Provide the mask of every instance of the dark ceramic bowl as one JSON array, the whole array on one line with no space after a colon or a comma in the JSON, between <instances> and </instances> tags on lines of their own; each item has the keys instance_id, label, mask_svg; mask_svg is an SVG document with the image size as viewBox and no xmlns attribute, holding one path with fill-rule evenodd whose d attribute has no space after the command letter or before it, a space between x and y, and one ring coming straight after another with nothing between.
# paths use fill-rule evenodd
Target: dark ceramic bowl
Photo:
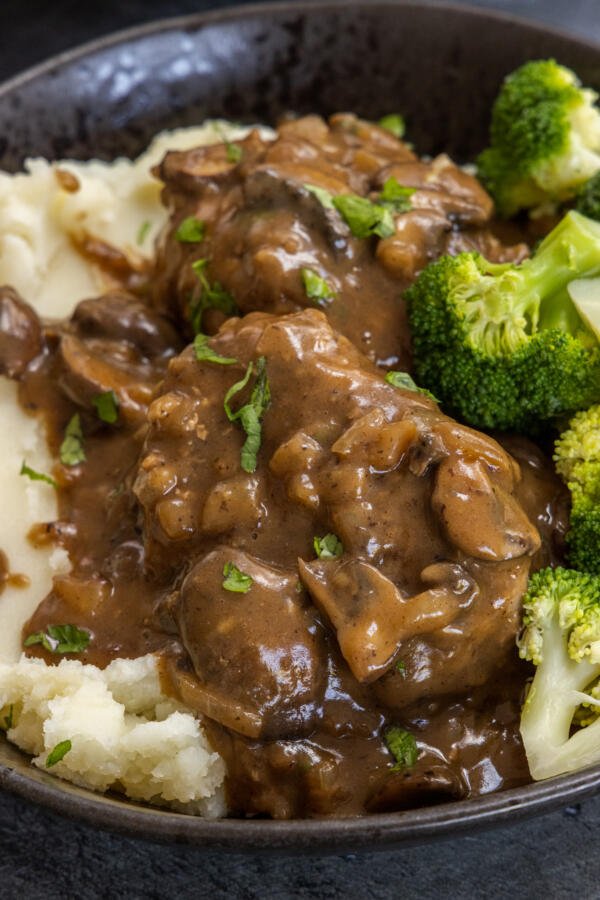
<instances>
[{"instance_id":1,"label":"dark ceramic bowl","mask_svg":"<svg viewBox=\"0 0 600 900\"><path fill-rule=\"evenodd\" d=\"M349 109L370 119L398 109L407 117L410 138L422 154L444 150L460 160L470 159L485 143L490 105L503 75L527 59L552 56L576 70L585 83L600 89L600 49L559 33L494 14L461 7L363 0L359 3L303 2L237 9L222 13L191 16L134 29L57 57L0 87L0 168L16 171L26 156L105 158L139 153L158 129L197 123L211 115L239 120L273 122L285 111L329 113ZM0 744L0 785L64 814L116 831L168 841L185 842L233 851L251 850L331 852L346 848L378 848L511 821L579 800L600 790L600 767L544 782L460 802L361 819L296 821L234 820L206 821L80 790L30 766L26 757L6 742Z\"/></svg>"}]
</instances>

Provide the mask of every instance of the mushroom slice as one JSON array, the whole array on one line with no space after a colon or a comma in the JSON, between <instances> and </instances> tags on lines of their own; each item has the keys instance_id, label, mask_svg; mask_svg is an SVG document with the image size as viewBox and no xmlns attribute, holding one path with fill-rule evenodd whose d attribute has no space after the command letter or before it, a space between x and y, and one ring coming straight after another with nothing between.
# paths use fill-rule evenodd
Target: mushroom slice
<instances>
[{"instance_id":1,"label":"mushroom slice","mask_svg":"<svg viewBox=\"0 0 600 900\"><path fill-rule=\"evenodd\" d=\"M380 473L391 470L399 464L406 452L417 438L417 429L413 421L406 419L394 422L387 422L383 410L374 408L356 421L336 440L331 449L339 458L350 457L356 461L364 462Z\"/></svg>"},{"instance_id":2,"label":"mushroom slice","mask_svg":"<svg viewBox=\"0 0 600 900\"><path fill-rule=\"evenodd\" d=\"M145 411L153 395L154 380L150 378L150 366L136 364L136 360L124 358L125 348L120 347L118 355L110 355L110 342L99 340L97 349L92 341L82 341L72 335L65 335L61 338L60 357L64 370L60 380L67 394L77 403L90 409L95 396L112 390L117 396L122 413L133 421L139 419ZM128 355L135 356L132 350Z\"/></svg>"},{"instance_id":3,"label":"mushroom slice","mask_svg":"<svg viewBox=\"0 0 600 900\"><path fill-rule=\"evenodd\" d=\"M234 548L221 546L201 559L188 574L172 606L172 614L195 671L179 678L179 695L199 712L248 737L272 740L300 735L310 730L318 717L325 683L326 656L314 611L299 590L297 574L273 567Z\"/></svg>"},{"instance_id":4,"label":"mushroom slice","mask_svg":"<svg viewBox=\"0 0 600 900\"><path fill-rule=\"evenodd\" d=\"M293 203L302 214L307 227L321 232L338 252L346 247L351 235L349 227L335 209L319 200L312 187L330 194L348 193L347 183L331 175L327 176L316 167L313 178L310 167L289 164L266 164L257 168L247 177L244 187L245 198L249 204L263 209L283 207Z\"/></svg>"},{"instance_id":5,"label":"mushroom slice","mask_svg":"<svg viewBox=\"0 0 600 900\"><path fill-rule=\"evenodd\" d=\"M172 324L164 317L141 301L124 292L115 291L101 296L81 301L76 307L71 320L71 327L80 338L105 338L116 341L128 343L142 355L148 358L155 358L174 355L180 347L181 339Z\"/></svg>"},{"instance_id":6,"label":"mushroom slice","mask_svg":"<svg viewBox=\"0 0 600 900\"><path fill-rule=\"evenodd\" d=\"M531 556L541 547L539 534L514 496L497 483L498 478L493 480L490 471L481 459L469 460L453 456L443 461L437 469L435 486L432 496L432 507L439 517L450 542L466 554L479 559L497 561L515 559L524 556Z\"/></svg>"},{"instance_id":7,"label":"mushroom slice","mask_svg":"<svg viewBox=\"0 0 600 900\"><path fill-rule=\"evenodd\" d=\"M424 570L422 580L430 584L435 585L412 597L403 596L397 586L372 565L358 559L340 560L321 559L309 563L299 560L300 577L318 608L327 616L335 630L340 649L354 676L361 682L371 682L382 676L391 666L402 642L414 635L434 631L448 625L465 606L470 604L476 593L476 589L471 580L461 575L460 567L437 564Z\"/></svg>"},{"instance_id":8,"label":"mushroom slice","mask_svg":"<svg viewBox=\"0 0 600 900\"><path fill-rule=\"evenodd\" d=\"M0 374L13 378L18 378L24 373L27 366L42 350L42 334L40 322L35 312L19 295L13 288L5 286L0 288Z\"/></svg>"}]
</instances>

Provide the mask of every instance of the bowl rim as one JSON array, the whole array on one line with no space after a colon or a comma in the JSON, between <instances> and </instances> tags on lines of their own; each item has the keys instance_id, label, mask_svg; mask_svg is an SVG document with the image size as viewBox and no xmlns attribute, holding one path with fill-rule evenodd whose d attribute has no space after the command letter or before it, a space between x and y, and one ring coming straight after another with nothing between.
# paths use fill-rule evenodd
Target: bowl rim
<instances>
[{"instance_id":1,"label":"bowl rim","mask_svg":"<svg viewBox=\"0 0 600 900\"><path fill-rule=\"evenodd\" d=\"M322 11L351 8L363 8L370 11L389 9L400 6L420 10L426 8L460 14L468 14L475 18L512 24L539 34L551 35L578 43L587 48L600 50L600 42L558 26L544 24L540 21L492 8L476 6L452 0L264 0L255 2L234 5L221 9L163 17L108 33L66 49L26 68L0 83L0 98L18 88L58 67L75 62L94 53L109 49L119 44L152 36L164 31L187 29L196 29L206 26L260 16L274 18L296 12L303 13L312 8Z\"/></svg>"},{"instance_id":2,"label":"bowl rim","mask_svg":"<svg viewBox=\"0 0 600 900\"><path fill-rule=\"evenodd\" d=\"M573 804L600 792L600 765L550 779L465 800L395 812L373 814L363 817L278 820L258 819L210 819L143 805L127 799L112 798L68 785L32 769L32 776L0 761L0 788L69 818L113 832L163 842L175 842L235 853L252 851L331 854L350 849L385 850L392 845L422 843L435 838L458 836L475 829L490 828ZM101 52L165 32L196 29L261 17L277 18L295 13L322 12L351 8L373 12L401 7L436 10L460 15L465 13L480 21L512 24L535 35L551 35L600 53L600 43L564 29L494 9L440 0L285 0L281 2L263 2L157 19L106 34L54 55L22 71L0 84L0 101L38 78Z\"/></svg>"},{"instance_id":3,"label":"bowl rim","mask_svg":"<svg viewBox=\"0 0 600 900\"><path fill-rule=\"evenodd\" d=\"M493 828L576 804L598 793L600 786L600 765L556 778L469 799L402 811L347 818L324 818L283 820L222 818L210 819L150 806L143 806L126 798L108 797L63 783L58 787L49 782L56 777L49 775L39 781L0 763L0 787L53 812L98 828L136 838L142 838L164 843L176 842L232 853L246 852L335 854L349 850L382 851L394 846L425 843L433 839L457 837L473 831Z\"/></svg>"}]
</instances>

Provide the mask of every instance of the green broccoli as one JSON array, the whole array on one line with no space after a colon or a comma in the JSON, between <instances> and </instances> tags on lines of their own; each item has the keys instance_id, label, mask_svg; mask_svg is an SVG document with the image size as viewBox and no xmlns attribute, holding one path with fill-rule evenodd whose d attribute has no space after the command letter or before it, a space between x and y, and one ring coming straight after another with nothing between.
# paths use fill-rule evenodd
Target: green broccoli
<instances>
[{"instance_id":1,"label":"green broccoli","mask_svg":"<svg viewBox=\"0 0 600 900\"><path fill-rule=\"evenodd\" d=\"M406 293L411 328L417 381L434 394L450 411L476 427L534 431L542 421L600 402L600 344L592 328L582 319L566 288L571 280L594 276L600 269L600 225L571 210L542 242L533 257L520 264L491 264L475 252L443 257L426 267Z\"/></svg>"},{"instance_id":2,"label":"green broccoli","mask_svg":"<svg viewBox=\"0 0 600 900\"><path fill-rule=\"evenodd\" d=\"M522 738L532 777L537 780L579 769L600 762L600 721L588 714L587 719L581 716L581 707L597 708L600 704L592 692L600 674L600 579L589 574L561 568L548 568L532 575L524 601L523 630L518 640L520 656L535 663L536 671L523 707L520 726ZM572 733L573 728L585 721L592 722Z\"/></svg>"},{"instance_id":3,"label":"green broccoli","mask_svg":"<svg viewBox=\"0 0 600 900\"><path fill-rule=\"evenodd\" d=\"M600 221L600 172L598 172L590 178L577 193L575 209L582 214L597 221Z\"/></svg>"},{"instance_id":4,"label":"green broccoli","mask_svg":"<svg viewBox=\"0 0 600 900\"><path fill-rule=\"evenodd\" d=\"M595 105L596 91L582 87L575 73L553 60L527 62L507 77L493 106L490 133L490 146L479 156L477 163L479 176L491 194L501 215L509 217L521 209L544 208L574 197L579 187L600 169L600 113Z\"/></svg>"},{"instance_id":5,"label":"green broccoli","mask_svg":"<svg viewBox=\"0 0 600 900\"><path fill-rule=\"evenodd\" d=\"M566 431L562 433L555 446L554 458L557 470L569 488L572 505L570 519L570 529L567 535L570 563L574 568L600 575L600 406L594 406L575 415Z\"/></svg>"}]
</instances>

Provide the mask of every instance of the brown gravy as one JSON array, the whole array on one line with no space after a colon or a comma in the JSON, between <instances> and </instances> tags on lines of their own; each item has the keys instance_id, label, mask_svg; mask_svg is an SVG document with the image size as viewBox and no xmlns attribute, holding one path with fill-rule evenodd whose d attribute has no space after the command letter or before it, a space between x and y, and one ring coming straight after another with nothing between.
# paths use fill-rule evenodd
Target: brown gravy
<instances>
[{"instance_id":1,"label":"brown gravy","mask_svg":"<svg viewBox=\"0 0 600 900\"><path fill-rule=\"evenodd\" d=\"M30 580L28 576L24 574L11 572L8 558L4 552L0 550L0 595L7 586L19 588L24 588L29 586Z\"/></svg>"},{"instance_id":2,"label":"brown gravy","mask_svg":"<svg viewBox=\"0 0 600 900\"><path fill-rule=\"evenodd\" d=\"M440 253L481 246L497 259L519 258L525 249L502 247L487 228L492 206L479 185L444 158L425 164L388 134L348 115L325 123L313 117L281 126L279 140L268 145L253 134L241 143L242 161L232 165L222 147L168 155L160 168L173 221L162 237L151 282L91 242L84 248L122 276L126 287L80 304L69 321L43 326L11 289L0 290L0 303L17 341L0 341L0 370L18 378L23 408L45 415L51 449L57 456L67 423L76 412L81 418L86 460L74 466L56 464L60 519L32 530L33 543L58 542L68 550L74 568L59 577L26 626L23 635L65 622L89 630L92 638L78 659L104 667L114 657L158 653L163 686L200 716L212 743L226 760L231 814L287 817L353 815L467 797L520 784L529 778L518 730L521 694L528 671L513 652L521 599L530 569L560 559L567 512L564 491L539 448L519 437L493 439L453 422L422 394L392 387L376 364L407 367L411 355L400 292L425 263ZM333 191L373 192L390 173L415 189L413 209L385 241L358 240L325 215L301 187L309 181ZM209 344L215 354L232 362L199 361L185 342L190 333L190 299L198 296L192 261L210 257L209 278L231 293L244 316L228 320ZM254 472L241 468L242 428L224 414L224 395L263 357L270 388ZM299 290L299 270L309 265L335 286L336 300L323 314ZM415 736L419 757L412 767L396 767L383 736L391 724ZM208 223L201 247L176 241L175 228L190 214ZM100 422L92 400L110 390L120 401L116 424ZM334 533L342 545L341 555L317 556L313 539ZM231 564L251 582L246 592L224 589L224 571ZM235 409L248 402L256 374L230 402ZM205 315L204 327L213 332L226 317L213 309ZM39 644L28 652L56 662Z\"/></svg>"}]
</instances>

